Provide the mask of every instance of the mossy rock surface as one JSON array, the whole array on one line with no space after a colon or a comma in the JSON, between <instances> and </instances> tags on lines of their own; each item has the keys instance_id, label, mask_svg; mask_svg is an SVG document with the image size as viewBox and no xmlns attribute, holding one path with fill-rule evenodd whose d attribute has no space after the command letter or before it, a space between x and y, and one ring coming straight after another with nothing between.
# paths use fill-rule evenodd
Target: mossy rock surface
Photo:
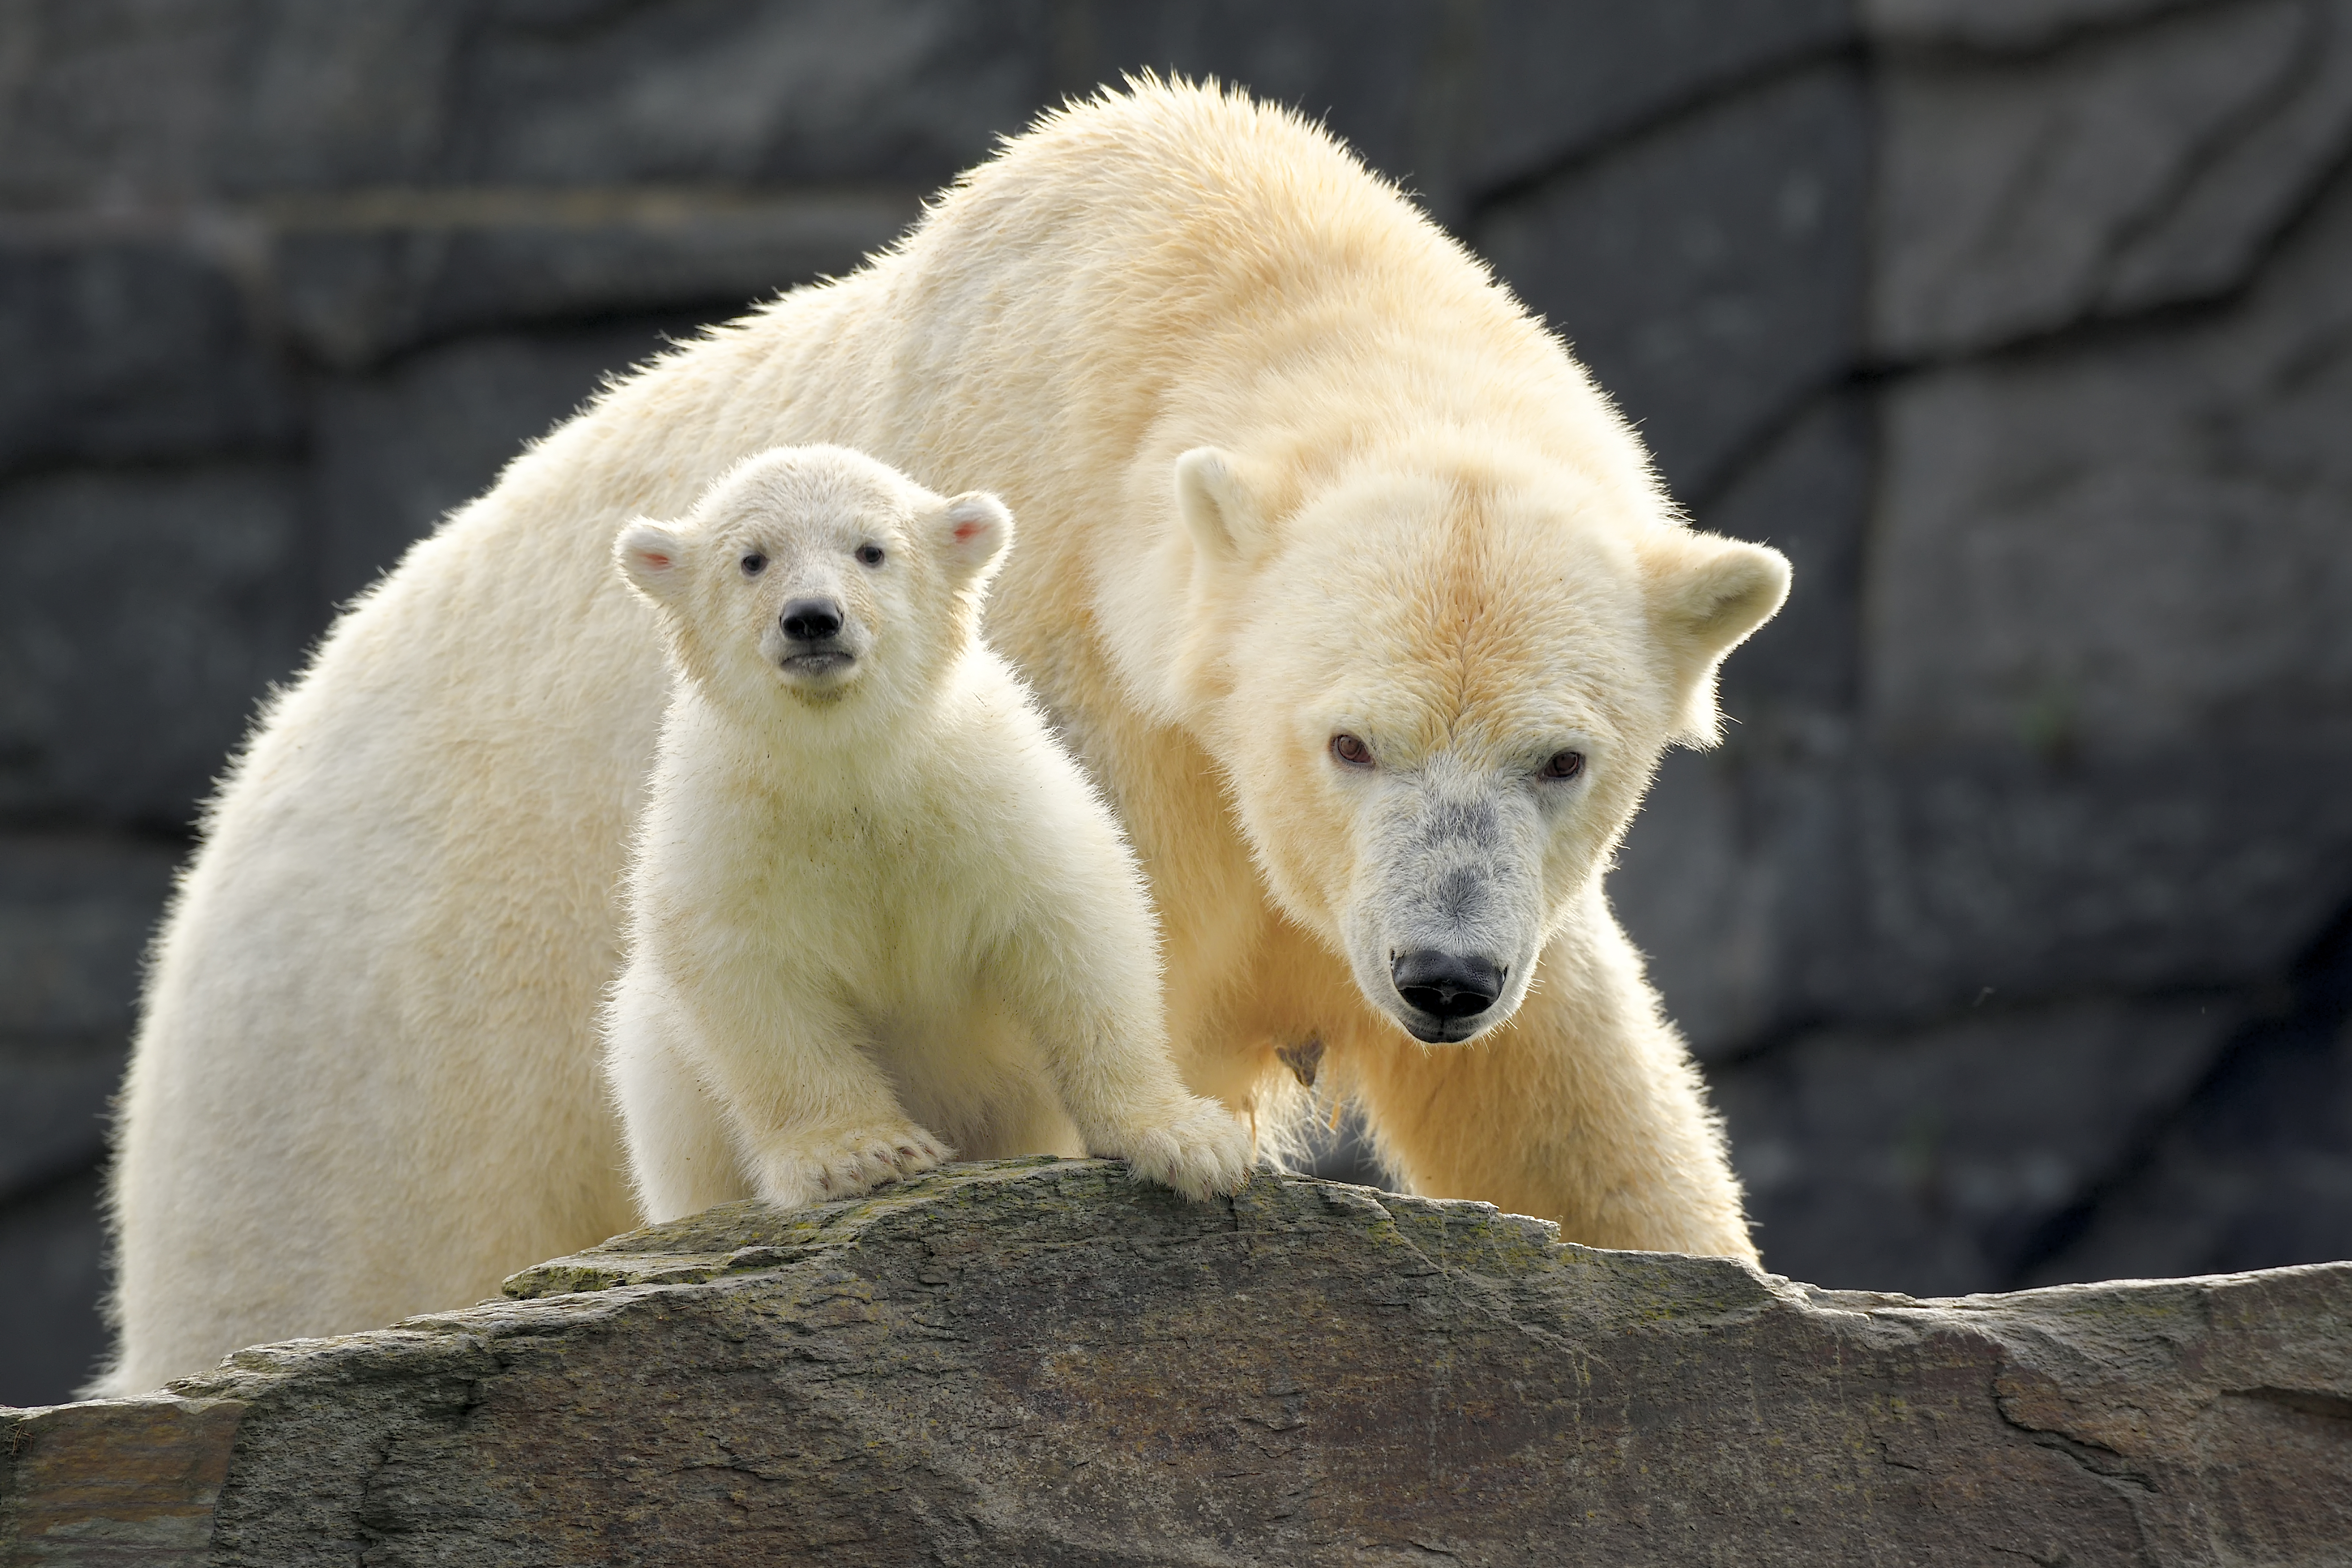
<instances>
[{"instance_id":1,"label":"mossy rock surface","mask_svg":"<svg viewBox=\"0 0 2352 1568\"><path fill-rule=\"evenodd\" d=\"M1934 1301L1808 1288L1728 1261L1565 1247L1546 1225L1487 1208L1262 1173L1236 1198L1195 1206L1099 1161L960 1165L859 1199L789 1212L736 1204L522 1271L499 1301L349 1337L256 1348L156 1397L0 1414L0 1489L13 1563L861 1564L2302 1563L2352 1562L2352 1264Z\"/></svg>"}]
</instances>

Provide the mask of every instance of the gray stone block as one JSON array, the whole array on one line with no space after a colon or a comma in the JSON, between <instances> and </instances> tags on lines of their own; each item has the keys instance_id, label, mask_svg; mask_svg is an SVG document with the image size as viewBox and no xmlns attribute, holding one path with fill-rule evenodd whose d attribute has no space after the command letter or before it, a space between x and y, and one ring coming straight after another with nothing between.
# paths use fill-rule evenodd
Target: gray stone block
<instances>
[{"instance_id":1,"label":"gray stone block","mask_svg":"<svg viewBox=\"0 0 2352 1568\"><path fill-rule=\"evenodd\" d=\"M668 332L687 333L691 323L639 321L570 332L501 334L461 341L411 356L376 375L321 381L314 411L316 483L324 515L320 543L320 604L340 604L369 584L448 512L488 489L506 463L590 398L604 379L661 352Z\"/></svg>"},{"instance_id":2,"label":"gray stone block","mask_svg":"<svg viewBox=\"0 0 2352 1568\"><path fill-rule=\"evenodd\" d=\"M2200 751L2192 738L2178 744L2057 765L1958 752L1903 758L1863 775L1858 812L1870 956L1847 1005L1906 1016L1968 1001L1988 986L2005 998L2095 990L2259 984L2283 972L2352 892L2352 750L2271 743Z\"/></svg>"},{"instance_id":3,"label":"gray stone block","mask_svg":"<svg viewBox=\"0 0 2352 1568\"><path fill-rule=\"evenodd\" d=\"M1609 885L1612 905L1640 951L1668 1012L1704 1061L1729 1058L1853 995L1858 899L1849 784L1843 774L1838 728L1824 723L1813 737L1821 751L1802 751L1803 733L1789 732L1783 748L1674 753L1667 758L1622 848Z\"/></svg>"},{"instance_id":4,"label":"gray stone block","mask_svg":"<svg viewBox=\"0 0 2352 1568\"><path fill-rule=\"evenodd\" d=\"M212 451L286 444L294 434L294 405L270 351L254 328L246 299L218 264L175 243L95 240L82 244L0 231L0 358L10 369L0 380L0 470L36 461L169 458Z\"/></svg>"},{"instance_id":5,"label":"gray stone block","mask_svg":"<svg viewBox=\"0 0 2352 1568\"><path fill-rule=\"evenodd\" d=\"M994 137L1018 130L1052 97L1054 50L1047 0L707 0L686 5L522 6L473 39L446 163L453 175L468 182L569 184L654 182L731 184L877 181L925 186L944 180L984 153Z\"/></svg>"},{"instance_id":6,"label":"gray stone block","mask_svg":"<svg viewBox=\"0 0 2352 1568\"><path fill-rule=\"evenodd\" d=\"M475 330L690 309L719 320L793 285L853 270L867 254L893 241L920 213L920 196L913 191L851 190L773 197L687 190L539 192L501 189L397 194L309 203L280 213L272 253L283 326L310 358L341 369L363 368L413 345Z\"/></svg>"},{"instance_id":7,"label":"gray stone block","mask_svg":"<svg viewBox=\"0 0 2352 1568\"><path fill-rule=\"evenodd\" d=\"M0 99L0 142L9 152L0 162L0 205L10 206L126 205L148 194L188 192L201 184L226 96L223 89L244 44L235 0L174 5L170 0L17 0L6 13L13 58L8 89Z\"/></svg>"},{"instance_id":8,"label":"gray stone block","mask_svg":"<svg viewBox=\"0 0 2352 1568\"><path fill-rule=\"evenodd\" d=\"M2101 1205L2078 1240L2030 1276L2035 1280L2169 1273L2187 1267L2231 1271L2255 1266L2249 1259L2329 1260L2352 1255L2352 1156L2346 1153L2352 1121L2342 1113L2352 1075L2340 1047L2332 1073L2284 1072L2282 1081L2247 1084L2242 1103L2198 1110L2186 1127L2162 1140L2147 1168ZM2299 1095L2321 1094L2334 1113L2327 1141L2294 1135ZM2213 1125L2226 1121L2242 1124L2226 1133Z\"/></svg>"},{"instance_id":9,"label":"gray stone block","mask_svg":"<svg viewBox=\"0 0 2352 1568\"><path fill-rule=\"evenodd\" d=\"M1884 475L1871 580L1870 703L1876 730L1897 746L1950 742L2091 752L2124 744L2210 744L2227 735L2352 735L2352 553L2344 547L2352 496L2352 193L2346 179L2246 299L2225 311L2051 350L1916 375L1892 386L1884 403Z\"/></svg>"},{"instance_id":10,"label":"gray stone block","mask_svg":"<svg viewBox=\"0 0 2352 1568\"><path fill-rule=\"evenodd\" d=\"M1480 215L1470 237L1527 302L1563 335L1642 431L1677 493L1701 500L1805 397L1844 377L1859 351L1867 110L1858 74L1844 67L1822 67L1710 105Z\"/></svg>"},{"instance_id":11,"label":"gray stone block","mask_svg":"<svg viewBox=\"0 0 2352 1568\"><path fill-rule=\"evenodd\" d=\"M98 1167L104 1157L108 1108L121 1080L142 952L166 896L176 854L165 844L55 833L0 835L0 1402L66 1399L90 1373L106 1343L98 1309L102 1288Z\"/></svg>"},{"instance_id":12,"label":"gray stone block","mask_svg":"<svg viewBox=\"0 0 2352 1568\"><path fill-rule=\"evenodd\" d=\"M161 914L180 853L169 844L99 834L18 831L0 835L0 1041L88 1042L100 1052L117 1046L130 1033L144 946Z\"/></svg>"},{"instance_id":13,"label":"gray stone block","mask_svg":"<svg viewBox=\"0 0 2352 1568\"><path fill-rule=\"evenodd\" d=\"M1722 1057L1852 996L1860 896L1851 777L1858 634L1860 557L1870 482L1870 426L1864 404L1841 393L1801 417L1696 519L1703 527L1781 547L1795 564L1792 597L1778 616L1729 658L1721 685L1727 739L1719 752L1671 755L1621 851L1611 895L1675 1016L1703 1057Z\"/></svg>"},{"instance_id":14,"label":"gray stone block","mask_svg":"<svg viewBox=\"0 0 2352 1568\"><path fill-rule=\"evenodd\" d=\"M2348 911L2287 985L2269 988L2262 1014L2238 1037L2198 1095L2132 1164L2087 1203L2059 1246L2027 1276L2034 1281L2199 1268L2237 1269L2285 1262L2352 1256L2352 910Z\"/></svg>"},{"instance_id":15,"label":"gray stone block","mask_svg":"<svg viewBox=\"0 0 2352 1568\"><path fill-rule=\"evenodd\" d=\"M2283 972L2352 889L2352 815L2341 782L2352 774L2352 751L2270 747L2189 763L2163 751L2063 766L1957 752L1889 762L1855 750L1832 720L1754 740L1741 735L1721 752L1670 755L1621 853L1611 896L1674 1016L1704 1059L1731 1058L1811 1018L1916 1024L1990 994L2005 1005L2084 993L2258 984Z\"/></svg>"},{"instance_id":16,"label":"gray stone block","mask_svg":"<svg viewBox=\"0 0 2352 1568\"><path fill-rule=\"evenodd\" d=\"M1769 1268L1829 1283L1948 1295L2011 1288L2044 1229L2110 1174L2199 1083L2238 1020L2234 1001L2158 1005L2093 1001L2019 1013L1990 1008L1908 1035L1832 1030L1796 1037L1758 1057L1712 1068L1709 1075ZM2146 1258L2116 1271L2135 1274L2170 1272Z\"/></svg>"},{"instance_id":17,"label":"gray stone block","mask_svg":"<svg viewBox=\"0 0 2352 1568\"><path fill-rule=\"evenodd\" d=\"M1464 177L1475 187L1490 188L1541 174L1560 163L1593 153L1633 128L1746 81L1845 45L1856 27L1850 0L1649 0L1632 5L1611 0L1492 0L1478 9L1477 67L1466 101Z\"/></svg>"},{"instance_id":18,"label":"gray stone block","mask_svg":"<svg viewBox=\"0 0 2352 1568\"><path fill-rule=\"evenodd\" d=\"M290 677L320 618L311 603L309 547L296 476L274 467L224 465L178 469L61 470L0 489L0 536L12 567L0 583L0 809L178 828L187 824L270 681Z\"/></svg>"},{"instance_id":19,"label":"gray stone block","mask_svg":"<svg viewBox=\"0 0 2352 1568\"><path fill-rule=\"evenodd\" d=\"M21 0L11 18L16 86L0 100L0 205L117 205L369 186L466 184L585 184L670 181L721 185L818 181L940 182L982 153L993 135L1019 128L1050 96L1053 47L1046 0L712 1L668 6L399 0L352 8L274 0Z\"/></svg>"},{"instance_id":20,"label":"gray stone block","mask_svg":"<svg viewBox=\"0 0 2352 1568\"><path fill-rule=\"evenodd\" d=\"M1880 505L1870 557L1865 659L1870 747L1886 759L1866 798L1875 923L1894 951L1992 985L2249 982L2277 973L2352 889L2352 552L2345 549L2352 477L2352 181L2343 181L2242 300L2221 311L1907 378L1885 394Z\"/></svg>"},{"instance_id":21,"label":"gray stone block","mask_svg":"<svg viewBox=\"0 0 2352 1568\"><path fill-rule=\"evenodd\" d=\"M100 1163L105 1154L110 1103L120 1087L128 1055L121 1042L25 1041L0 1037L0 1215L20 1198ZM0 965L16 968L23 954L7 950L15 945L5 916L0 921Z\"/></svg>"},{"instance_id":22,"label":"gray stone block","mask_svg":"<svg viewBox=\"0 0 2352 1568\"><path fill-rule=\"evenodd\" d=\"M442 111L460 77L456 47L474 19L460 0L385 0L359 7L319 6L298 0L20 0L9 8L10 89L0 96L0 205L116 207L281 188L408 183L429 176L447 132Z\"/></svg>"},{"instance_id":23,"label":"gray stone block","mask_svg":"<svg viewBox=\"0 0 2352 1568\"><path fill-rule=\"evenodd\" d=\"M2256 0L2191 11L2033 61L1895 60L1880 76L1886 133L1879 166L1872 336L1876 352L1897 359L1967 353L2077 321L2219 294L2243 281L2282 228L2352 147L2352 0Z\"/></svg>"},{"instance_id":24,"label":"gray stone block","mask_svg":"<svg viewBox=\"0 0 2352 1568\"><path fill-rule=\"evenodd\" d=\"M100 1307L105 1290L104 1241L100 1215L103 1182L99 1172L87 1169L0 1208L0 1405L44 1404L68 1399L91 1377L110 1344Z\"/></svg>"},{"instance_id":25,"label":"gray stone block","mask_svg":"<svg viewBox=\"0 0 2352 1568\"><path fill-rule=\"evenodd\" d=\"M1790 596L1780 612L1727 660L1720 680L1724 709L1741 736L1785 713L1851 713L1859 702L1862 564L1874 474L1875 413L1868 399L1842 389L1806 410L1747 464L1734 472L1693 520L1702 529L1774 546L1790 557L1793 571Z\"/></svg>"}]
</instances>

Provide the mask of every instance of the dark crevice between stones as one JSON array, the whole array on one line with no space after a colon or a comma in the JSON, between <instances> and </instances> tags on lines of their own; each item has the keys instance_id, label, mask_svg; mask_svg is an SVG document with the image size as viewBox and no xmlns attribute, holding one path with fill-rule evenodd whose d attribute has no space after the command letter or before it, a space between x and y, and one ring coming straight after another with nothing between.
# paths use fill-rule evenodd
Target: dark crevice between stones
<instances>
[{"instance_id":1,"label":"dark crevice between stones","mask_svg":"<svg viewBox=\"0 0 2352 1568\"><path fill-rule=\"evenodd\" d=\"M1853 1020L1818 1007L1780 1015L1771 1025L1732 1045L1712 1047L1703 1057L1693 1051L1707 1078L1743 1070L1776 1057L1810 1037L1826 1030L1852 1026Z\"/></svg>"},{"instance_id":2,"label":"dark crevice between stones","mask_svg":"<svg viewBox=\"0 0 2352 1568\"><path fill-rule=\"evenodd\" d=\"M94 1174L104 1177L108 1173L110 1163L101 1152L100 1156L38 1167L0 1192L0 1215L21 1206L35 1205Z\"/></svg>"},{"instance_id":3,"label":"dark crevice between stones","mask_svg":"<svg viewBox=\"0 0 2352 1568\"><path fill-rule=\"evenodd\" d=\"M1687 516L1703 521L1704 514L1718 505L1774 458L1784 440L1825 405L1870 387L1880 378L1867 367L1850 364L1822 377L1790 395L1716 463L1704 482L1675 498ZM1735 724L1740 721L1727 714L1726 718Z\"/></svg>"},{"instance_id":4,"label":"dark crevice between stones","mask_svg":"<svg viewBox=\"0 0 2352 1568\"><path fill-rule=\"evenodd\" d=\"M1459 199L1460 222L1450 226L1458 236L1468 236L1495 210L1532 196L1552 181L1571 176L1622 153L1625 148L1748 94L1763 90L1827 65L1846 64L1866 69L1870 52L1859 36L1831 47L1809 46L1786 54L1768 57L1736 73L1701 82L1687 93L1668 99L1616 126L1608 133L1518 174L1465 191Z\"/></svg>"},{"instance_id":5,"label":"dark crevice between stones","mask_svg":"<svg viewBox=\"0 0 2352 1568\"><path fill-rule=\"evenodd\" d=\"M2168 1140L2189 1131L2191 1119L2231 1100L2230 1088L2268 1068L2331 1052L2352 1018L2352 903L2344 907L2290 971L2278 1006L2242 1026L2221 1048L2207 1071L2149 1121L2106 1172L2087 1184L2074 1201L2027 1232L2011 1256L2000 1289L2023 1289L2040 1270L2056 1264L2090 1232L2106 1208L2151 1173Z\"/></svg>"},{"instance_id":6,"label":"dark crevice between stones","mask_svg":"<svg viewBox=\"0 0 2352 1568\"><path fill-rule=\"evenodd\" d=\"M278 437L256 443L239 440L202 447L110 451L107 450L45 449L0 465L0 490L99 471L114 478L140 477L166 479L223 468L278 468L296 473L306 468L313 457L308 440L289 428Z\"/></svg>"},{"instance_id":7,"label":"dark crevice between stones","mask_svg":"<svg viewBox=\"0 0 2352 1568\"><path fill-rule=\"evenodd\" d=\"M2205 294L2124 310L2104 311L2095 303L2073 320L1984 342L1913 355L1874 357L1865 368L1873 380L1884 382L1964 364L2016 363L2117 347L2149 332L2189 329L2209 324L2243 305L2263 282L2282 254L2293 247L2334 198L2352 199L2352 134L2256 247L2232 283Z\"/></svg>"},{"instance_id":8,"label":"dark crevice between stones","mask_svg":"<svg viewBox=\"0 0 2352 1568\"><path fill-rule=\"evenodd\" d=\"M194 821L152 816L100 816L49 804L0 814L0 843L13 837L38 837L52 841L87 842L94 840L108 844L128 844L184 852L192 848L199 837ZM0 754L0 772L5 772L8 758Z\"/></svg>"},{"instance_id":9,"label":"dark crevice between stones","mask_svg":"<svg viewBox=\"0 0 2352 1568\"><path fill-rule=\"evenodd\" d=\"M2304 1415L2339 1421L2352 1422L2352 1399L2317 1391L2258 1386L2224 1391L2229 1396L2246 1399L2274 1405Z\"/></svg>"},{"instance_id":10,"label":"dark crevice between stones","mask_svg":"<svg viewBox=\"0 0 2352 1568\"><path fill-rule=\"evenodd\" d=\"M1882 32L1870 38L1868 47L1877 58L1907 65L1991 68L2053 60L2174 19L2203 12L2219 12L2242 7L2247 0L2174 0L2137 10L2083 17L2062 23L2041 37L2020 36L2013 42L1971 41L1950 36L1936 37Z\"/></svg>"},{"instance_id":11,"label":"dark crevice between stones","mask_svg":"<svg viewBox=\"0 0 2352 1568\"><path fill-rule=\"evenodd\" d=\"M2108 238L2095 270L2101 293L2114 287L2118 264L2132 249L2170 221L2201 181L2305 91L2322 70L2328 19L2312 8L2302 12L2303 37L2284 77L2222 119L2177 166L2164 186L2143 211L2122 221ZM2279 226L2291 223L2315 192L2330 183L2336 163L2321 165L2302 202L2289 208ZM2265 237L2265 248L2256 251L2256 262L2268 260L2270 237Z\"/></svg>"},{"instance_id":12,"label":"dark crevice between stones","mask_svg":"<svg viewBox=\"0 0 2352 1568\"><path fill-rule=\"evenodd\" d=\"M2105 1445L2021 1418L2011 1407L1998 1377L1987 1393L1992 1410L2005 1426L2030 1436L2036 1445L2063 1456L2098 1484L2118 1489L2128 1488L2145 1496L2155 1496L2163 1489L2126 1457Z\"/></svg>"}]
</instances>

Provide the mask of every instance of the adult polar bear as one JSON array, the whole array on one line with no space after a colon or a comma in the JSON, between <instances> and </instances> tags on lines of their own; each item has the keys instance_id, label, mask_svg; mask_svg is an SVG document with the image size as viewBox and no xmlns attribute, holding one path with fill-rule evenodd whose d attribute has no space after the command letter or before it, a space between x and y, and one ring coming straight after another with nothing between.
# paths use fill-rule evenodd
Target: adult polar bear
<instances>
[{"instance_id":1,"label":"adult polar bear","mask_svg":"<svg viewBox=\"0 0 2352 1568\"><path fill-rule=\"evenodd\" d=\"M1713 734L1715 666L1786 593L1780 556L1680 526L1633 437L1568 355L1475 262L1316 128L1234 95L1147 82L1047 118L950 190L902 245L848 279L796 291L640 371L521 457L338 624L301 681L274 704L223 790L158 946L122 1114L116 1184L121 1355L102 1389L142 1389L257 1340L357 1329L483 1297L508 1270L626 1229L633 1219L614 1121L598 1079L597 1005L617 965L614 891L664 705L667 673L653 616L609 569L613 538L635 515L675 516L737 458L779 444L857 447L941 489L993 489L1024 521L988 628L1037 689L1124 818L1162 911L1170 1032L1190 1083L1268 1121L1297 1100L1286 1059L1360 1102L1391 1166L1420 1190L1554 1217L1574 1240L1752 1257L1737 1187L1692 1066L1603 900L1601 875L1665 745Z\"/></svg>"}]
</instances>

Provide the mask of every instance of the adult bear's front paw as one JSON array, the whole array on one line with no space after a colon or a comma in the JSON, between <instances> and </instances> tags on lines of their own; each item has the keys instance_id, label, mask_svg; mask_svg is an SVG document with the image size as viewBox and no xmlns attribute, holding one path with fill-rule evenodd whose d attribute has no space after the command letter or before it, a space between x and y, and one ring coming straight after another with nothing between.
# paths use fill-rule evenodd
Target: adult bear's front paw
<instances>
[{"instance_id":1,"label":"adult bear's front paw","mask_svg":"<svg viewBox=\"0 0 2352 1568\"><path fill-rule=\"evenodd\" d=\"M927 1131L908 1121L891 1126L826 1131L780 1146L761 1160L755 1185L760 1198L777 1206L794 1207L856 1195L882 1184L919 1174L948 1160L953 1152Z\"/></svg>"},{"instance_id":2,"label":"adult bear's front paw","mask_svg":"<svg viewBox=\"0 0 2352 1568\"><path fill-rule=\"evenodd\" d=\"M1253 1145L1248 1130L1217 1101L1192 1097L1178 1113L1166 1121L1139 1125L1129 1131L1117 1152L1125 1157L1135 1174L1170 1187L1192 1200L1202 1201L1213 1194L1235 1193L1247 1182Z\"/></svg>"}]
</instances>

